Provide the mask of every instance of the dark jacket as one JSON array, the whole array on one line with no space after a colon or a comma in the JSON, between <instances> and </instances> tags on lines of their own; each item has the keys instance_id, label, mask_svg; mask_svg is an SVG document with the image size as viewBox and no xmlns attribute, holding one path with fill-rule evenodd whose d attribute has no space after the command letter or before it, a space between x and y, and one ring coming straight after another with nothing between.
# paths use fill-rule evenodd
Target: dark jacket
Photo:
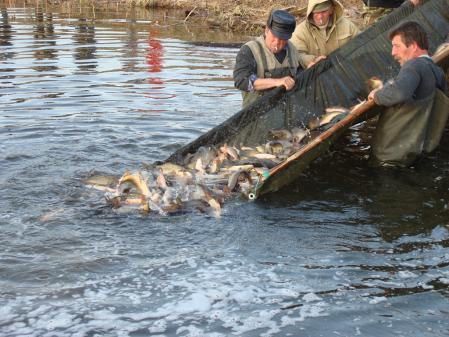
<instances>
[{"instance_id":1,"label":"dark jacket","mask_svg":"<svg viewBox=\"0 0 449 337\"><path fill-rule=\"evenodd\" d=\"M396 8L400 6L405 0L363 0L364 4L369 7L392 8Z\"/></svg>"},{"instance_id":2,"label":"dark jacket","mask_svg":"<svg viewBox=\"0 0 449 337\"><path fill-rule=\"evenodd\" d=\"M266 46L262 35L255 40L250 41L242 46L236 57L236 61L233 73L235 87L242 91L243 101L243 107L247 106L266 92L264 91L255 91L252 87L254 81L258 78L280 78L286 76L290 76L294 78L303 68L300 66L297 52L293 45L289 42L284 50L274 55Z\"/></svg>"},{"instance_id":3,"label":"dark jacket","mask_svg":"<svg viewBox=\"0 0 449 337\"><path fill-rule=\"evenodd\" d=\"M449 111L449 100L443 93L447 94L447 86L444 73L429 57L418 57L407 62L402 66L398 75L394 80L389 82L375 94L374 99L377 104L390 107L381 113L373 138L371 159L374 164L401 166L410 166L422 152L431 152L438 144L446 122Z\"/></svg>"},{"instance_id":4,"label":"dark jacket","mask_svg":"<svg viewBox=\"0 0 449 337\"><path fill-rule=\"evenodd\" d=\"M374 99L378 105L391 106L401 103L413 102L428 97L433 94L436 88L441 90L447 95L447 84L445 79L445 75L441 68L436 65L430 57L418 57L407 62L402 66L398 75L394 80L389 82L380 90L376 94Z\"/></svg>"}]
</instances>

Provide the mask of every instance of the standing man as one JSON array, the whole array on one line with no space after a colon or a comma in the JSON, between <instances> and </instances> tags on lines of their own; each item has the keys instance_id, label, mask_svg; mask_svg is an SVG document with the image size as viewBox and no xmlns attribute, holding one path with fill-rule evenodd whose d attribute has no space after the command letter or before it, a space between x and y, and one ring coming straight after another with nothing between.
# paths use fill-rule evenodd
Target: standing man
<instances>
[{"instance_id":1,"label":"standing man","mask_svg":"<svg viewBox=\"0 0 449 337\"><path fill-rule=\"evenodd\" d=\"M293 34L291 41L299 52L300 62L304 68L309 67L325 57L336 49L342 46L360 32L357 26L348 19L343 16L343 6L336 0L309 0L307 10L306 19L298 25Z\"/></svg>"},{"instance_id":2,"label":"standing man","mask_svg":"<svg viewBox=\"0 0 449 337\"><path fill-rule=\"evenodd\" d=\"M409 21L402 24L392 30L389 35L392 45L392 55L400 64L401 68L397 77L379 89L374 90L367 96L377 104L389 108L381 113L373 139L371 159L374 164L382 166L400 166L405 167L411 165L422 152L431 152L439 143L449 112L449 100L445 95L447 91L447 85L444 72L432 60L428 54L428 39L425 31L418 23Z\"/></svg>"},{"instance_id":3,"label":"standing man","mask_svg":"<svg viewBox=\"0 0 449 337\"><path fill-rule=\"evenodd\" d=\"M362 16L364 20L364 26L366 27L376 22L383 17L388 14L395 8L399 7L408 0L362 0L364 4L363 7L363 12ZM409 0L415 6L419 5L420 0Z\"/></svg>"},{"instance_id":4,"label":"standing man","mask_svg":"<svg viewBox=\"0 0 449 337\"><path fill-rule=\"evenodd\" d=\"M243 107L247 106L261 96L269 89L281 86L285 87L287 91L292 89L295 84L295 78L298 71L303 70L300 66L297 51L289 41L296 26L296 22L295 17L286 11L282 10L274 10L269 16L265 30L264 35L243 45L237 55L236 62L233 74L235 87L242 91L243 101Z\"/></svg>"}]
</instances>

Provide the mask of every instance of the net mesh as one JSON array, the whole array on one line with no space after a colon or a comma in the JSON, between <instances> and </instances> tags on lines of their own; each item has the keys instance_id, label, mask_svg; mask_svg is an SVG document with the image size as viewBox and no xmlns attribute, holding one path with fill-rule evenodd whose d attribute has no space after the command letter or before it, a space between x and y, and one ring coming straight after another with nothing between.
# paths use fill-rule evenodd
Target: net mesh
<instances>
[{"instance_id":1,"label":"net mesh","mask_svg":"<svg viewBox=\"0 0 449 337\"><path fill-rule=\"evenodd\" d=\"M234 146L252 146L265 143L270 129L291 129L295 127L306 127L310 122L323 114L326 107L337 106L348 108L367 98L369 89L366 83L369 78L376 76L385 81L395 76L399 70L399 66L391 56L391 43L388 37L389 30L400 22L409 20L419 22L428 33L431 54L444 41L449 32L449 0L427 0L415 8L411 3L401 6L353 39L343 47L333 52L324 60L298 75L295 89L288 92L281 88L277 88L267 93L251 105L243 109L222 123L178 150L164 161L182 165L187 154L194 153L202 146L219 146L224 143ZM345 130L341 130L333 136L327 142L286 169L279 177L271 190L275 190L297 177L310 161L320 155Z\"/></svg>"}]
</instances>

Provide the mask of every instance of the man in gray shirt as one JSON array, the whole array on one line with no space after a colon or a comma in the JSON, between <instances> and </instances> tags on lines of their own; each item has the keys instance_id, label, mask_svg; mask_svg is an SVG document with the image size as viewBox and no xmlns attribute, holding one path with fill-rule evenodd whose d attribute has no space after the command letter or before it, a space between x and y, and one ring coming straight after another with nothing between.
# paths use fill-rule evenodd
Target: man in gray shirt
<instances>
[{"instance_id":1,"label":"man in gray shirt","mask_svg":"<svg viewBox=\"0 0 449 337\"><path fill-rule=\"evenodd\" d=\"M401 68L396 78L388 82L382 88L372 91L367 98L374 100L377 105L389 107L381 113L373 139L371 160L375 164L385 166L410 166L422 152L431 152L439 143L449 112L449 100L445 95L448 91L444 73L441 68L434 64L428 53L428 41L426 33L422 27L416 22L405 22L391 31L389 35L392 42L392 56L400 63Z\"/></svg>"}]
</instances>

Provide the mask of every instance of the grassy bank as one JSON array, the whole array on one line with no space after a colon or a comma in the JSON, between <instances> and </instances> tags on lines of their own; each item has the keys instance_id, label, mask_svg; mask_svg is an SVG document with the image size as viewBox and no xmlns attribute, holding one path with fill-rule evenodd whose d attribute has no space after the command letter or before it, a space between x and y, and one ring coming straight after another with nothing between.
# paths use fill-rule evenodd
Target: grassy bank
<instances>
[{"instance_id":1,"label":"grassy bank","mask_svg":"<svg viewBox=\"0 0 449 337\"><path fill-rule=\"evenodd\" d=\"M196 21L201 20L205 21L208 25L220 27L224 29L232 31L261 32L267 16L272 9L286 9L299 18L304 17L307 4L307 0L202 0L198 1L190 0L137 0L136 5L148 8L180 8L185 10L186 20ZM341 0L346 9L346 15L356 22L356 24L360 24L361 20L362 0ZM129 4L134 2L129 0Z\"/></svg>"}]
</instances>

